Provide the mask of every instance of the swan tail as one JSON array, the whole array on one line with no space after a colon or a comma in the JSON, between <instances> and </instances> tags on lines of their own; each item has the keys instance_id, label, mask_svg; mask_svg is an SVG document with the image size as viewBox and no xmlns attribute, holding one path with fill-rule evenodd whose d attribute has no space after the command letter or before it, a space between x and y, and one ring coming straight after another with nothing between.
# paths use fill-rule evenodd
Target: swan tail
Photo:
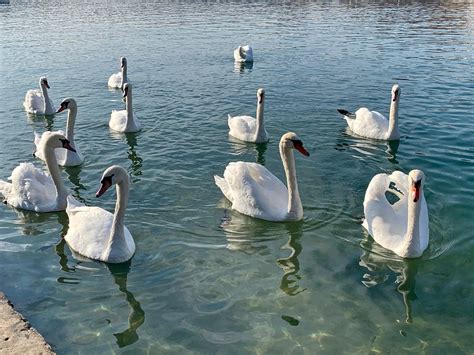
<instances>
[{"instance_id":1,"label":"swan tail","mask_svg":"<svg viewBox=\"0 0 474 355\"><path fill-rule=\"evenodd\" d=\"M0 181L0 201L5 202L6 204L7 197L11 192L12 188L12 184L8 182L1 180Z\"/></svg>"},{"instance_id":2,"label":"swan tail","mask_svg":"<svg viewBox=\"0 0 474 355\"><path fill-rule=\"evenodd\" d=\"M349 117L347 118L355 119L356 117L356 115L355 114L343 109L337 109L338 112L344 116Z\"/></svg>"},{"instance_id":3,"label":"swan tail","mask_svg":"<svg viewBox=\"0 0 474 355\"><path fill-rule=\"evenodd\" d=\"M229 190L229 187L225 179L219 176L215 175L214 176L215 184L220 188L225 197L231 201L232 201L231 196L231 194Z\"/></svg>"}]
</instances>

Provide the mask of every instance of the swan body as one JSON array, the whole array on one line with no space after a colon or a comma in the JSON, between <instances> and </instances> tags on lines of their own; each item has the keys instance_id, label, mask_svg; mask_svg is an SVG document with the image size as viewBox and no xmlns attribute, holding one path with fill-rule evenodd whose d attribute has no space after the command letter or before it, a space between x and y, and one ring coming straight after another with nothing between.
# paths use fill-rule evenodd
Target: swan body
<instances>
[{"instance_id":1,"label":"swan body","mask_svg":"<svg viewBox=\"0 0 474 355\"><path fill-rule=\"evenodd\" d=\"M68 140L62 135L58 133L51 133L47 138L43 147L45 157L49 175L42 171L36 168L30 163L22 163L14 169L9 179L12 183L0 180L0 196L3 196L5 202L16 208L39 212L46 212L61 211L66 208L66 199L68 192L61 178L59 169L54 151L57 148L64 148L74 150L70 145Z\"/></svg>"},{"instance_id":2,"label":"swan body","mask_svg":"<svg viewBox=\"0 0 474 355\"><path fill-rule=\"evenodd\" d=\"M64 110L68 110L66 134L60 130L55 132L65 135L65 136L76 151L74 152L70 150L61 148L55 149L55 155L59 166L74 166L81 165L84 160L83 156L80 151L74 140L74 128L77 112L77 105L75 99L69 98L63 100L60 107L57 112L58 113ZM36 147L35 156L42 160L45 160L44 151L42 148L51 132L44 132L41 136L35 132L35 138L34 142Z\"/></svg>"},{"instance_id":3,"label":"swan body","mask_svg":"<svg viewBox=\"0 0 474 355\"><path fill-rule=\"evenodd\" d=\"M338 110L344 117L351 131L362 137L384 140L396 140L400 139L400 134L398 124L398 107L401 91L400 87L397 85L392 86L392 95L389 118L388 120L381 114L376 111L371 111L364 107L360 108L353 114L345 110L339 109Z\"/></svg>"},{"instance_id":4,"label":"swan body","mask_svg":"<svg viewBox=\"0 0 474 355\"><path fill-rule=\"evenodd\" d=\"M234 51L234 60L237 62L253 62L253 50L250 46L246 45L244 46L238 46Z\"/></svg>"},{"instance_id":5,"label":"swan body","mask_svg":"<svg viewBox=\"0 0 474 355\"><path fill-rule=\"evenodd\" d=\"M23 105L26 111L26 112L37 115L51 115L55 114L55 109L53 104L48 94L48 90L50 87L46 77L40 77L39 84L40 90L34 89L30 90L26 93Z\"/></svg>"},{"instance_id":6,"label":"swan body","mask_svg":"<svg viewBox=\"0 0 474 355\"><path fill-rule=\"evenodd\" d=\"M114 130L120 132L137 132L141 130L141 125L134 114L132 108L132 86L129 82L123 86L123 96L125 100L126 105L126 109L117 111L113 109L109 123L109 127Z\"/></svg>"},{"instance_id":7,"label":"swan body","mask_svg":"<svg viewBox=\"0 0 474 355\"><path fill-rule=\"evenodd\" d=\"M228 115L229 136L230 135L242 141L257 143L267 142L269 138L268 134L264 127L264 107L265 91L261 87L257 92L257 107L256 118L249 116L238 116L232 117Z\"/></svg>"},{"instance_id":8,"label":"swan body","mask_svg":"<svg viewBox=\"0 0 474 355\"><path fill-rule=\"evenodd\" d=\"M128 201L130 181L129 176L125 169L119 166L111 166L103 173L101 181L101 186L95 196L100 197L110 187L116 183L117 199L115 213L113 214L99 207L88 207L68 196L66 212L69 219L69 227L65 239L71 249L80 254L91 259L98 260L109 263L120 263L129 260L135 252L135 244L132 235L124 224L125 209Z\"/></svg>"},{"instance_id":9,"label":"swan body","mask_svg":"<svg viewBox=\"0 0 474 355\"><path fill-rule=\"evenodd\" d=\"M215 176L215 182L225 196L232 204L232 208L245 215L270 221L295 221L303 219L303 210L297 186L293 149L296 149L306 156L309 156L301 141L295 133L289 132L282 136L279 146L280 152L286 175L288 188L266 168L256 163L238 162L232 162L226 167L223 177Z\"/></svg>"},{"instance_id":10,"label":"swan body","mask_svg":"<svg viewBox=\"0 0 474 355\"><path fill-rule=\"evenodd\" d=\"M128 82L127 71L127 61L125 57L121 57L120 60L121 65L120 66L121 71L117 73L112 74L109 78L108 81L108 86L111 88L115 88L122 89L124 84Z\"/></svg>"},{"instance_id":11,"label":"swan body","mask_svg":"<svg viewBox=\"0 0 474 355\"><path fill-rule=\"evenodd\" d=\"M363 225L376 242L404 258L418 258L428 246L429 238L429 221L427 205L423 192L424 174L419 170L412 170L408 175L396 170L391 175L383 174L378 174L373 177L366 191L364 202L364 210L365 218ZM385 195L388 190L400 198L393 205L389 203ZM388 187L392 185L398 190Z\"/></svg>"}]
</instances>

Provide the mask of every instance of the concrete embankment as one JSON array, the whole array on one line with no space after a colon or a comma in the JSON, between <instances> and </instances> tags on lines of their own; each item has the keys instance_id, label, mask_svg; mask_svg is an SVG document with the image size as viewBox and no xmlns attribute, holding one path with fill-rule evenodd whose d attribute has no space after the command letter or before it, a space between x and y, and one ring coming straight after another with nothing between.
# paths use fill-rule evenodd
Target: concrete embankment
<instances>
[{"instance_id":1,"label":"concrete embankment","mask_svg":"<svg viewBox=\"0 0 474 355\"><path fill-rule=\"evenodd\" d=\"M43 355L55 354L50 345L46 343L44 339L30 324L21 314L14 310L13 306L8 300L3 293L0 292L0 354L45 354Z\"/></svg>"}]
</instances>

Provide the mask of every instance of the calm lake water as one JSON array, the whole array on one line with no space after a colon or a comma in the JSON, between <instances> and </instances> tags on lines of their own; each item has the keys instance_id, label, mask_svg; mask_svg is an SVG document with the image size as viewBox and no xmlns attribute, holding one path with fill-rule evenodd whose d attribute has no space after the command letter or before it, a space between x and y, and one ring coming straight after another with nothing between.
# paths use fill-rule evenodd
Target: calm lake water
<instances>
[{"instance_id":1,"label":"calm lake water","mask_svg":"<svg viewBox=\"0 0 474 355\"><path fill-rule=\"evenodd\" d=\"M65 213L35 214L0 205L0 288L59 353L229 353L290 354L395 352L428 353L472 353L474 312L474 142L474 4L461 1L429 1L254 2L56 1L11 1L11 5L0 5L0 178L5 179L19 162L30 161L40 168L43 162L33 159L33 132L65 128L66 113L50 119L28 117L21 104L27 89L37 88L39 76L47 74L56 107L64 97L74 97L79 106L75 138L87 161L80 167L62 169L62 176L75 197L89 204L114 210L115 192L94 198L103 169L115 163L128 168L133 180L126 222L136 241L137 252L129 264L113 266L95 262L76 260L62 238L69 226ZM425 194L430 214L430 245L421 259L403 260L375 244L361 226L364 192L372 176L380 172L407 171L419 167L426 173ZM298 182L306 218L300 223L269 223L233 213L212 179L232 160L259 161L283 179L278 147L279 136L290 130L298 133L312 156L296 156ZM388 114L391 87L395 82L401 86L399 145L351 137L335 108L355 109L362 105ZM139 134L113 134L107 126L111 111L122 107L120 92L107 89L107 77L118 70L120 56L127 56L130 81L134 84L134 109L144 128ZM266 88L266 124L272 140L265 145L235 143L228 138L227 114L255 113L256 89ZM232 53L237 44L252 44L255 58L253 67L235 68Z\"/></svg>"}]
</instances>

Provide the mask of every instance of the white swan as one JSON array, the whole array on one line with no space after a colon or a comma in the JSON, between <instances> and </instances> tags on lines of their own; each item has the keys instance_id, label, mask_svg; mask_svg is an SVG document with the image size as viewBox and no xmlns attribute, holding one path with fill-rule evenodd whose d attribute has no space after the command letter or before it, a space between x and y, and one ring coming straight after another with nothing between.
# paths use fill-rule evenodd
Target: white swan
<instances>
[{"instance_id":1,"label":"white swan","mask_svg":"<svg viewBox=\"0 0 474 355\"><path fill-rule=\"evenodd\" d=\"M121 57L120 60L120 65L121 71L117 73L111 75L108 80L108 86L111 88L117 88L122 89L124 84L128 82L127 71L127 60L125 57Z\"/></svg>"},{"instance_id":2,"label":"white swan","mask_svg":"<svg viewBox=\"0 0 474 355\"><path fill-rule=\"evenodd\" d=\"M117 199L114 215L100 207L89 207L82 204L70 196L68 196L66 213L69 219L69 227L65 239L69 246L76 252L91 259L98 260L109 263L120 263L129 260L135 252L135 244L132 236L128 229L124 225L124 219L126 207L128 201L130 181L127 171L122 167L115 165L106 169L102 176L100 189L96 192L96 197L100 197L110 187L116 183Z\"/></svg>"},{"instance_id":3,"label":"white swan","mask_svg":"<svg viewBox=\"0 0 474 355\"><path fill-rule=\"evenodd\" d=\"M129 82L123 86L123 96L125 100L126 105L126 109L118 111L114 110L112 111L110 120L109 121L109 127L114 130L120 132L137 132L141 130L141 124L133 113L132 106L132 86Z\"/></svg>"},{"instance_id":4,"label":"white swan","mask_svg":"<svg viewBox=\"0 0 474 355\"><path fill-rule=\"evenodd\" d=\"M342 109L338 109L338 112L343 115L350 129L358 135L363 137L384 140L396 140L400 139L400 134L398 124L398 107L401 91L400 87L397 85L392 86L392 95L390 108L389 119L387 120L383 115L376 111L369 111L367 108L363 107L357 110L354 114Z\"/></svg>"},{"instance_id":5,"label":"white swan","mask_svg":"<svg viewBox=\"0 0 474 355\"><path fill-rule=\"evenodd\" d=\"M234 162L229 163L224 172L224 177L214 176L216 185L220 188L226 198L232 202L232 208L245 215L270 221L295 221L303 219L303 210L297 184L294 158L292 149L296 149L304 155L309 156L300 139L294 132L288 132L282 136L279 145L280 153L286 176L288 188L276 177L264 167L256 163Z\"/></svg>"},{"instance_id":6,"label":"white swan","mask_svg":"<svg viewBox=\"0 0 474 355\"><path fill-rule=\"evenodd\" d=\"M48 81L46 77L41 77L39 81L40 90L34 89L30 90L26 93L23 105L26 111L26 112L37 115L52 115L55 113L55 109L51 100L48 94L48 90L46 90L50 88Z\"/></svg>"},{"instance_id":7,"label":"white swan","mask_svg":"<svg viewBox=\"0 0 474 355\"><path fill-rule=\"evenodd\" d=\"M55 154L59 166L76 166L82 164L84 160L83 156L80 151L74 140L74 128L77 112L77 105L75 100L71 98L66 98L61 102L61 106L56 113L62 112L62 111L67 109L68 111L66 134L60 130L55 132L65 135L73 148L74 146L75 151L59 148L55 150ZM35 138L34 142L36 147L35 156L42 160L45 160L44 151L42 148L51 132L44 132L41 136L35 132Z\"/></svg>"},{"instance_id":8,"label":"white swan","mask_svg":"<svg viewBox=\"0 0 474 355\"><path fill-rule=\"evenodd\" d=\"M423 192L424 175L421 170L413 170L407 175L399 171L395 171L389 176L383 173L375 175L370 182L365 195L364 204L365 219L363 225L376 242L404 258L418 258L428 246L429 238L429 222L427 206ZM387 191L395 194L400 199L392 205L388 201L385 195ZM396 191L392 186L396 187Z\"/></svg>"},{"instance_id":9,"label":"white swan","mask_svg":"<svg viewBox=\"0 0 474 355\"><path fill-rule=\"evenodd\" d=\"M5 202L17 208L39 212L46 212L61 211L66 208L66 198L68 194L61 177L54 150L57 148L65 148L74 151L69 142L64 136L58 133L50 133L47 138L43 146L46 163L49 175L36 168L30 163L22 163L14 169L10 178L11 183L0 180L0 194L5 200Z\"/></svg>"},{"instance_id":10,"label":"white swan","mask_svg":"<svg viewBox=\"0 0 474 355\"><path fill-rule=\"evenodd\" d=\"M237 62L253 62L253 50L250 46L246 45L244 46L238 46L234 51L234 60Z\"/></svg>"},{"instance_id":11,"label":"white swan","mask_svg":"<svg viewBox=\"0 0 474 355\"><path fill-rule=\"evenodd\" d=\"M228 115L229 136L230 135L242 141L258 143L267 142L269 138L268 134L264 127L264 106L265 92L263 88L257 90L257 105L256 118L249 116L238 116L232 117Z\"/></svg>"}]
</instances>

